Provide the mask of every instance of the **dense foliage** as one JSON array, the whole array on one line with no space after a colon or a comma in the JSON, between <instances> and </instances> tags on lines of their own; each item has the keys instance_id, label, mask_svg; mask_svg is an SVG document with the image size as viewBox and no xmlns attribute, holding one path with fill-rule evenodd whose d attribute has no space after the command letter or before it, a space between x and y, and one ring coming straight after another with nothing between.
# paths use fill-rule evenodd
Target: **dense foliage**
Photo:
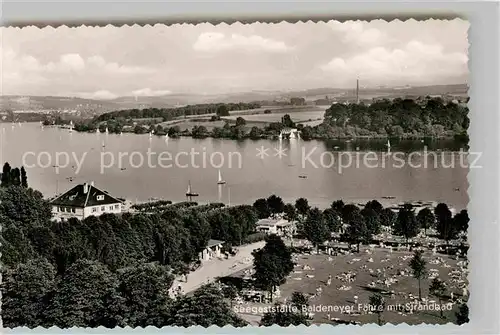
<instances>
[{"instance_id":1,"label":"dense foliage","mask_svg":"<svg viewBox=\"0 0 500 335\"><path fill-rule=\"evenodd\" d=\"M397 216L376 201L371 201L362 209L354 205L335 200L325 211L310 207L306 198L300 198L293 204L284 204L280 197L272 195L266 199L258 199L253 206L245 205L229 207L217 203L205 205L189 202L170 204L166 200L135 206L136 213L104 214L98 217L91 216L81 220L74 218L57 222L51 220L51 206L39 192L4 178L0 193L0 211L3 278L2 287L2 318L5 327L29 326L90 327L147 326L231 324L238 326L246 324L233 313L220 288L210 285L197 290L194 294L174 299L167 294L175 277L187 273L198 265L200 252L205 249L210 238L225 241L227 247L262 240L266 235L256 232L256 224L259 218L284 216L297 222L300 233L318 247L338 233L342 239L355 244L368 243L379 232L382 225L389 226L397 233L410 239L418 229L435 227L442 238L450 241L467 229L469 218L465 209L454 216L445 204L439 204L433 213L424 212L416 216L408 205ZM293 269L292 248L286 246L281 238L275 235L268 235L264 249L254 251L255 285L272 293L277 286L283 283ZM307 323L307 318L301 314L274 313L265 316L262 323L277 322L284 325ZM420 280L425 272L425 263L417 256L411 263L415 278Z\"/></svg>"},{"instance_id":2,"label":"dense foliage","mask_svg":"<svg viewBox=\"0 0 500 335\"><path fill-rule=\"evenodd\" d=\"M469 126L468 107L452 102L446 103L440 98L433 98L428 97L416 100L399 98L392 100L380 100L369 105L361 104L335 104L325 111L324 123L316 127L304 127L302 138L333 138L367 136L392 136L396 137L407 136L423 136L436 137L467 136L466 132Z\"/></svg>"}]
</instances>

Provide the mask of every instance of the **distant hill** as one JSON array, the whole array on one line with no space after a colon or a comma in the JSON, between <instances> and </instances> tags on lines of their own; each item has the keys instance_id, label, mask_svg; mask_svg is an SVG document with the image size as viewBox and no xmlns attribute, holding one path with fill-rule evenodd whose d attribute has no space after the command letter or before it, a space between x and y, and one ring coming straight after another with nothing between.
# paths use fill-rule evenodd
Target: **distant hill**
<instances>
[{"instance_id":1,"label":"distant hill","mask_svg":"<svg viewBox=\"0 0 500 335\"><path fill-rule=\"evenodd\" d=\"M26 110L24 111L32 110L94 110L97 112L104 112L118 108L120 108L120 106L111 101L103 100L97 100L74 97L44 96L0 96L0 110Z\"/></svg>"},{"instance_id":2,"label":"distant hill","mask_svg":"<svg viewBox=\"0 0 500 335\"><path fill-rule=\"evenodd\" d=\"M207 103L236 103L240 102L247 103L257 101L285 101L293 97L303 97L309 100L321 99L326 96L333 97L344 96L342 97L354 96L355 92L354 88L350 89L328 88L317 88L300 91L292 91L288 92L255 90L255 91L210 95L196 94L171 94L160 96L135 97L131 96L125 96L110 100L85 99L74 97L32 96L0 96L0 110L62 110L67 109L92 110L98 114L115 110L152 107L160 108ZM452 85L439 85L396 88L360 88L360 97L366 99L378 97L386 97L390 98L410 96L442 95L446 94L455 95L467 95L468 89L467 84L456 84Z\"/></svg>"}]
</instances>

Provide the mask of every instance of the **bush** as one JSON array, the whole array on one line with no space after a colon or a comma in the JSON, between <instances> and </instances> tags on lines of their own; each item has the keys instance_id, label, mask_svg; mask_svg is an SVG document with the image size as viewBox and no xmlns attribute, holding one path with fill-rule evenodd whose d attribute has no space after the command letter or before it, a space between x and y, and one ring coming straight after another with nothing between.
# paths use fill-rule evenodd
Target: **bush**
<instances>
[{"instance_id":1,"label":"bush","mask_svg":"<svg viewBox=\"0 0 500 335\"><path fill-rule=\"evenodd\" d=\"M265 240L265 238L267 235L267 234L262 232L259 232L248 235L246 238L243 239L243 244L249 244Z\"/></svg>"}]
</instances>

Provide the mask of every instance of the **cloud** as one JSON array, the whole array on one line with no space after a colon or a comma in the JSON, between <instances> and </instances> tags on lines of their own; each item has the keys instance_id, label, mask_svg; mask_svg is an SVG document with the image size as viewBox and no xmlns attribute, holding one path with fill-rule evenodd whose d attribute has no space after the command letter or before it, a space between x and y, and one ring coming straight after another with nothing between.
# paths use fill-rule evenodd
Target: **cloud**
<instances>
[{"instance_id":1,"label":"cloud","mask_svg":"<svg viewBox=\"0 0 500 335\"><path fill-rule=\"evenodd\" d=\"M345 22L333 21L326 23L331 27L333 31L342 34L342 41L345 43L354 43L361 46L368 45L374 45L378 44L382 42L388 42L389 37L385 33L380 30L376 28L366 26L366 23L359 21L349 21Z\"/></svg>"},{"instance_id":2,"label":"cloud","mask_svg":"<svg viewBox=\"0 0 500 335\"><path fill-rule=\"evenodd\" d=\"M121 65L115 62L107 62L103 57L99 56L93 56L88 58L87 63L92 66L96 67L97 69L105 71L109 73L122 74L133 74L150 73L154 71L146 67L130 66Z\"/></svg>"},{"instance_id":3,"label":"cloud","mask_svg":"<svg viewBox=\"0 0 500 335\"><path fill-rule=\"evenodd\" d=\"M467 63L468 59L464 53L456 52L445 52L441 46L435 45L424 44L418 41L412 41L400 48L391 49L383 47L375 47L370 49L366 52L349 57L336 57L326 64L322 65L321 69L338 77L350 78L351 79L358 77L366 82L374 82L378 81L381 83L402 82L431 82L433 78L455 78L468 75Z\"/></svg>"},{"instance_id":4,"label":"cloud","mask_svg":"<svg viewBox=\"0 0 500 335\"><path fill-rule=\"evenodd\" d=\"M109 62L100 56L92 56L85 59L80 55L76 53L69 53L60 55L58 61L43 63L36 58L30 55L16 53L14 50L8 48L0 50L3 56L2 62L3 70L7 73L16 71L46 73L61 73L76 72L83 73L84 71L103 72L107 74L128 74L151 73L152 69L144 67L131 66L121 65L115 62Z\"/></svg>"},{"instance_id":5,"label":"cloud","mask_svg":"<svg viewBox=\"0 0 500 335\"><path fill-rule=\"evenodd\" d=\"M149 88L142 88L144 89L134 90L132 93L133 96L161 96L166 95L171 93L171 91L167 90L153 90Z\"/></svg>"},{"instance_id":6,"label":"cloud","mask_svg":"<svg viewBox=\"0 0 500 335\"><path fill-rule=\"evenodd\" d=\"M101 100L110 100L114 99L118 97L117 95L109 91L105 90L98 90L100 91L92 92L82 92L78 94L77 95L83 98Z\"/></svg>"},{"instance_id":7,"label":"cloud","mask_svg":"<svg viewBox=\"0 0 500 335\"><path fill-rule=\"evenodd\" d=\"M69 70L77 71L81 71L85 69L85 60L78 54L65 54L61 56L60 57L60 61L58 65L55 67L60 66Z\"/></svg>"},{"instance_id":8,"label":"cloud","mask_svg":"<svg viewBox=\"0 0 500 335\"><path fill-rule=\"evenodd\" d=\"M277 52L284 52L290 49L284 42L264 38L261 36L256 35L246 36L238 34L231 34L229 37L221 33L210 32L200 34L193 46L193 49L197 51L208 52L214 52L230 50L260 51Z\"/></svg>"}]
</instances>

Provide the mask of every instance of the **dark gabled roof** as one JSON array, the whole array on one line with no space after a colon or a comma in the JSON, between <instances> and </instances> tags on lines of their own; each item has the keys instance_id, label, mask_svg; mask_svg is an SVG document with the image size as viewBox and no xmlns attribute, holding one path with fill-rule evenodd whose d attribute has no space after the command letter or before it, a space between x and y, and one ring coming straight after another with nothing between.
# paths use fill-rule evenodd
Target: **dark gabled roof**
<instances>
[{"instance_id":1,"label":"dark gabled roof","mask_svg":"<svg viewBox=\"0 0 500 335\"><path fill-rule=\"evenodd\" d=\"M88 192L84 193L85 184L81 184L74 187L62 195L58 197L51 201L51 205L74 207L78 207L80 208L93 206L114 204L118 203L122 203L122 201L118 199L111 196L105 192L100 190L93 186L87 183ZM104 200L97 200L98 195L104 196Z\"/></svg>"}]
</instances>

